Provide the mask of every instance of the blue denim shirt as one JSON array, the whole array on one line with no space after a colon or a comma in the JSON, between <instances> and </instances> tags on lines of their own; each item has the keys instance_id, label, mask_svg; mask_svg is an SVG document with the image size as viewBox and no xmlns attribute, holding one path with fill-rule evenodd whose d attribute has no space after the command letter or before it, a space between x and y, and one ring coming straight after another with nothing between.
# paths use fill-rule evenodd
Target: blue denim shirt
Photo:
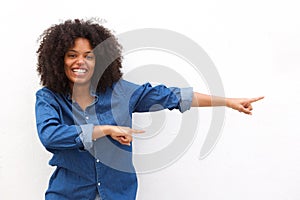
<instances>
[{"instance_id":1,"label":"blue denim shirt","mask_svg":"<svg viewBox=\"0 0 300 200\"><path fill-rule=\"evenodd\" d=\"M114 125L131 127L132 123L132 113L154 111L164 109L178 109L183 112L189 109L192 101L192 88L170 88L160 85L154 87L147 83L143 85L137 85L121 79L103 93L97 94L93 94L95 98L94 102L83 111L77 103L72 101L70 95L64 95L56 93L45 87L37 91L36 96L36 122L39 138L46 149L54 155L48 163L52 166L57 166L50 179L48 188L45 195L47 200L94 200L98 193L102 200L134 200L136 196L137 186L137 179L134 167L132 163L132 146L122 145L108 136L100 138L95 141L92 140L92 133L94 125Z\"/></svg>"}]
</instances>

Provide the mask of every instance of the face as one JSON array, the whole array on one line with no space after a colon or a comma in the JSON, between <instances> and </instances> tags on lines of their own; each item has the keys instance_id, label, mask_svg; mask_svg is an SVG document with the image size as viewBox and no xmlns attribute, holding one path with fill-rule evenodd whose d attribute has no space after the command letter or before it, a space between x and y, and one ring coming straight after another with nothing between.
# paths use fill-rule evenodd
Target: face
<instances>
[{"instance_id":1,"label":"face","mask_svg":"<svg viewBox=\"0 0 300 200\"><path fill-rule=\"evenodd\" d=\"M92 76L94 71L95 63L95 56L93 52L90 44L88 39L83 38L77 38L75 41L74 46L69 49L66 53L64 59L64 63L65 73L69 80L72 87L74 84L90 86Z\"/></svg>"}]
</instances>

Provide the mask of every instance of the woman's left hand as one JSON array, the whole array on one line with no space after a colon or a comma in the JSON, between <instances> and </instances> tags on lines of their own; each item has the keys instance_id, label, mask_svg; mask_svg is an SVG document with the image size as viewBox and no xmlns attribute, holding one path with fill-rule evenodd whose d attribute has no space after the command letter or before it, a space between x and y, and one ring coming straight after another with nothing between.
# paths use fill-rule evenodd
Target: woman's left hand
<instances>
[{"instance_id":1,"label":"woman's left hand","mask_svg":"<svg viewBox=\"0 0 300 200\"><path fill-rule=\"evenodd\" d=\"M240 112L242 112L246 114L252 115L252 113L251 111L253 110L252 103L253 103L260 100L264 98L262 95L261 97L251 98L226 98L226 106L231 108Z\"/></svg>"}]
</instances>

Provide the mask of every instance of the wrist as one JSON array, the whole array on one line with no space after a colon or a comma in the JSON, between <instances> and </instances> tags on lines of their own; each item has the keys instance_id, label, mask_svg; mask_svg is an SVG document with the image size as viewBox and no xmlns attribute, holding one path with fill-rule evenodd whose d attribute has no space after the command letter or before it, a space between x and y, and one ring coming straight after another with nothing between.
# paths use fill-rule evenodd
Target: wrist
<instances>
[{"instance_id":1,"label":"wrist","mask_svg":"<svg viewBox=\"0 0 300 200\"><path fill-rule=\"evenodd\" d=\"M109 127L110 126L104 125L98 125L94 126L92 138L93 140L97 140L97 139L110 134Z\"/></svg>"},{"instance_id":2,"label":"wrist","mask_svg":"<svg viewBox=\"0 0 300 200\"><path fill-rule=\"evenodd\" d=\"M231 99L229 98L225 98L225 106L231 108Z\"/></svg>"},{"instance_id":3,"label":"wrist","mask_svg":"<svg viewBox=\"0 0 300 200\"><path fill-rule=\"evenodd\" d=\"M100 128L100 132L101 132L103 136L107 136L110 135L111 131L108 130L110 130L110 126L106 125L100 125L99 128Z\"/></svg>"}]
</instances>

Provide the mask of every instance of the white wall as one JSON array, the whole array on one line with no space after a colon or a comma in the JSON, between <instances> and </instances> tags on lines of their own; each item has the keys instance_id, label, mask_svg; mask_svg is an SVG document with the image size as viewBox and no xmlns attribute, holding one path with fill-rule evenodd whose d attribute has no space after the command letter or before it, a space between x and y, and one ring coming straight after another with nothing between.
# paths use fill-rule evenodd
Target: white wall
<instances>
[{"instance_id":1,"label":"white wall","mask_svg":"<svg viewBox=\"0 0 300 200\"><path fill-rule=\"evenodd\" d=\"M206 134L211 113L209 108L201 108L198 134L188 151L174 164L155 173L139 174L138 200L159 199L195 199L216 200L225 199L238 200L242 199L273 200L295 200L300 198L300 132L299 123L300 87L299 73L300 33L299 8L296 1L288 0L283 1L255 0L250 2L234 0L224 1L220 0L206 1L104 1L61 1L55 0L46 2L33 0L23 1L11 0L2 5L0 15L1 33L1 76L0 81L2 110L1 114L0 145L0 199L4 200L27 199L43 199L49 176L53 169L47 163L51 155L45 151L38 139L35 127L34 114L35 91L39 88L39 79L36 72L36 61L37 39L44 29L65 19L74 18L99 17L107 20L106 26L114 30L117 34L139 28L161 28L176 31L197 42L208 54L215 64L221 76L227 97L252 97L265 94L266 99L255 104L253 116L246 116L232 110L226 110L226 123L223 129L222 136L213 152L203 160L198 159L200 149ZM207 92L203 79L191 80L200 85L193 85L196 91ZM140 62L138 57L131 56L125 64ZM162 143L150 147L154 151ZM136 147L143 149L140 143L136 141ZM156 65L164 61L158 59ZM168 142L168 136L162 140Z\"/></svg>"}]
</instances>

